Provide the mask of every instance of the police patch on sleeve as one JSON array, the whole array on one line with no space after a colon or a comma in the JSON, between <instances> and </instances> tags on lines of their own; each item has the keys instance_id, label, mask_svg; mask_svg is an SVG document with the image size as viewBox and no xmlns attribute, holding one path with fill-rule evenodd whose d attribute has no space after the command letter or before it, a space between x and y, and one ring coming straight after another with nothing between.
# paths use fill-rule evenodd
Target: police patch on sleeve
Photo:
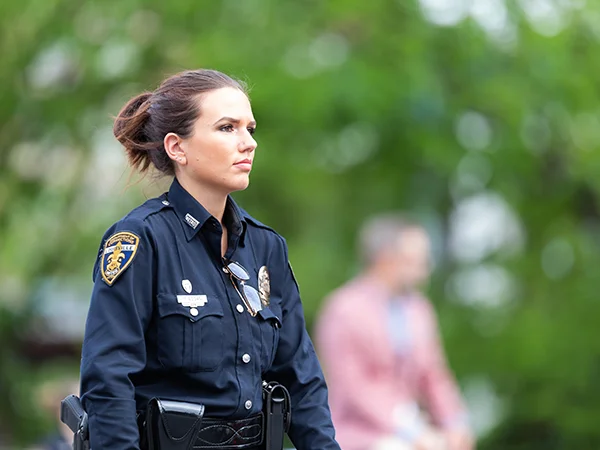
<instances>
[{"instance_id":1,"label":"police patch on sleeve","mask_svg":"<svg viewBox=\"0 0 600 450\"><path fill-rule=\"evenodd\" d=\"M140 240L138 236L130 232L118 232L107 239L104 246L101 263L102 277L108 285L112 285L117 278L132 262L136 254Z\"/></svg>"}]
</instances>

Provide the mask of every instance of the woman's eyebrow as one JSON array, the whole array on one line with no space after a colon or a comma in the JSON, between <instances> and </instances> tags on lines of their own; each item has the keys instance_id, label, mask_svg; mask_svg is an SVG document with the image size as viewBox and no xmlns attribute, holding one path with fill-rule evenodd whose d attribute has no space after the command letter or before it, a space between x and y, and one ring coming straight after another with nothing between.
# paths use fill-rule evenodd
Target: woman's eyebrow
<instances>
[{"instance_id":1,"label":"woman's eyebrow","mask_svg":"<svg viewBox=\"0 0 600 450\"><path fill-rule=\"evenodd\" d=\"M241 122L239 119L231 118L233 117L224 116L215 122L214 125L215 125L222 121L227 121L237 125L238 124ZM253 120L249 122L249 125L254 126L256 126L256 122Z\"/></svg>"}]
</instances>

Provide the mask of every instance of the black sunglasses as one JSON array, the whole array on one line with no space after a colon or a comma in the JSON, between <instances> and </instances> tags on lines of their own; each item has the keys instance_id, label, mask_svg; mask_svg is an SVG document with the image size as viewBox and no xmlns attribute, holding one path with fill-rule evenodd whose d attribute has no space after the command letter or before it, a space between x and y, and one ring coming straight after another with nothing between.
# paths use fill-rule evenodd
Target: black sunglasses
<instances>
[{"instance_id":1,"label":"black sunglasses","mask_svg":"<svg viewBox=\"0 0 600 450\"><path fill-rule=\"evenodd\" d=\"M251 286L245 284L250 278L248 271L240 264L238 262L232 261L224 268L230 276L233 285L246 307L248 311L253 317L256 316L257 312L263 309L259 294L257 290ZM241 291L238 286L234 280L239 281L242 288Z\"/></svg>"}]
</instances>

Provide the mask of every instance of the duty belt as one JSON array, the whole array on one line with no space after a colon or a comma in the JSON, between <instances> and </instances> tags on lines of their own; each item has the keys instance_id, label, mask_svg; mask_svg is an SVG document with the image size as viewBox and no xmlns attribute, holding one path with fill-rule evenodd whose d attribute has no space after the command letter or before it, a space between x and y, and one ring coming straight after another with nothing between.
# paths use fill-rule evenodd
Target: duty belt
<instances>
[{"instance_id":1,"label":"duty belt","mask_svg":"<svg viewBox=\"0 0 600 450\"><path fill-rule=\"evenodd\" d=\"M257 448L267 450L283 450L284 433L288 431L291 420L291 398L286 388L275 382L269 383L263 382L263 411L244 419L221 419L204 417L204 405L155 398L150 401L146 410L138 414L138 423L140 430L140 447L145 450L187 450L194 449L253 450ZM75 433L73 445L74 450L90 450L87 414L83 409L79 398L73 394L61 401L61 420Z\"/></svg>"},{"instance_id":2,"label":"duty belt","mask_svg":"<svg viewBox=\"0 0 600 450\"><path fill-rule=\"evenodd\" d=\"M259 447L263 442L263 412L243 419L222 419L203 417L204 409L203 405L157 399L152 399L148 405L148 409L140 428L141 448L147 448L151 450L171 450L204 449L239 450Z\"/></svg>"}]
</instances>

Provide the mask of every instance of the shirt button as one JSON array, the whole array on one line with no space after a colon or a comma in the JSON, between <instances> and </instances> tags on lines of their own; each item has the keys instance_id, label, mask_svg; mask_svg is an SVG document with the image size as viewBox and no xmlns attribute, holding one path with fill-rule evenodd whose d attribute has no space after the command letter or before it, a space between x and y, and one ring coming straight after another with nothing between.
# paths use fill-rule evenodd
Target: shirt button
<instances>
[{"instance_id":1,"label":"shirt button","mask_svg":"<svg viewBox=\"0 0 600 450\"><path fill-rule=\"evenodd\" d=\"M248 410L252 408L252 404L253 405L251 400L247 400L245 403L245 408Z\"/></svg>"},{"instance_id":2,"label":"shirt button","mask_svg":"<svg viewBox=\"0 0 600 450\"><path fill-rule=\"evenodd\" d=\"M242 357L242 361L247 364L248 363L250 362L251 358L249 354L244 354Z\"/></svg>"},{"instance_id":3,"label":"shirt button","mask_svg":"<svg viewBox=\"0 0 600 450\"><path fill-rule=\"evenodd\" d=\"M190 314L195 317L196 316L199 314L198 310L195 308L191 308L190 310Z\"/></svg>"},{"instance_id":4,"label":"shirt button","mask_svg":"<svg viewBox=\"0 0 600 450\"><path fill-rule=\"evenodd\" d=\"M236 308L239 313L243 313L244 311L244 307L240 304L239 303L236 307Z\"/></svg>"}]
</instances>

